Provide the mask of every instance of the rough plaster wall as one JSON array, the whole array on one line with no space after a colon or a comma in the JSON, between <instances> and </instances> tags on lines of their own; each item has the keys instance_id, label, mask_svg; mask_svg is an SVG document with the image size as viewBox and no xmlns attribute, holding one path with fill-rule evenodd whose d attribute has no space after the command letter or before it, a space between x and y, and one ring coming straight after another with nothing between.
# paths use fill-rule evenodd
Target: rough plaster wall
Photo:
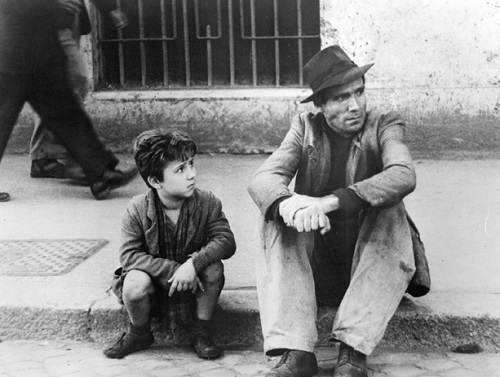
<instances>
[{"instance_id":1,"label":"rough plaster wall","mask_svg":"<svg viewBox=\"0 0 500 377\"><path fill-rule=\"evenodd\" d=\"M375 66L367 73L369 106L399 111L407 122L407 141L415 155L426 157L456 157L456 153L471 152L484 156L500 156L500 6L499 0L326 0L321 1L321 29L323 46L339 43L359 65L375 62ZM213 100L201 98L174 99L166 101L140 100L130 102L89 100L86 105L99 133L112 149L119 151L130 150L130 140L142 130L154 127L186 127L207 151L247 153L268 152L276 148L288 129L292 117L298 112L313 109L297 103L298 98L277 98L273 100L240 98ZM21 116L10 143L10 151L27 153L32 128L36 118L28 110ZM87 37L82 39L82 47L89 55L89 76L92 71L91 40Z\"/></svg>"},{"instance_id":2,"label":"rough plaster wall","mask_svg":"<svg viewBox=\"0 0 500 377\"><path fill-rule=\"evenodd\" d=\"M459 111L470 115L483 111L498 112L495 108L500 92L500 43L497 36L500 31L500 1L440 0L407 0L403 1L385 0L370 1L362 0L337 0L321 2L323 46L339 43L358 64L375 63L368 75L369 87L395 91L400 98L400 106L405 107L414 104L416 100L424 99L426 111ZM434 100L428 101L429 93Z\"/></svg>"}]
</instances>

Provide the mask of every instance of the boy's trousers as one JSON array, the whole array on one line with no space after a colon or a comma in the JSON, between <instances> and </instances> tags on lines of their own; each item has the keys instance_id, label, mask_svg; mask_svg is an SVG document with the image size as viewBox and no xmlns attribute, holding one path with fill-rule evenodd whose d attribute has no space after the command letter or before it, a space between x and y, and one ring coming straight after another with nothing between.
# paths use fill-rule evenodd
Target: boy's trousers
<instances>
[{"instance_id":1,"label":"boy's trousers","mask_svg":"<svg viewBox=\"0 0 500 377\"><path fill-rule=\"evenodd\" d=\"M280 220L267 222L262 219L260 233L262 247L257 258L257 287L265 351L269 355L280 354L282 349L293 349L313 352L318 336L316 326L316 302L314 280L311 264L313 253L315 232L300 233L288 227ZM409 228L405 227L393 244L400 246L393 250L384 249L383 242L366 242L370 237L361 233L373 228L373 224L363 224L353 256L350 284L340 305L333 324L332 338L343 342L365 354L370 354L382 338L388 323L394 314L406 290L415 270ZM399 211L395 207L381 210L383 221L397 221L398 216L392 216L390 211ZM384 223L384 228L391 229L391 224ZM395 236L387 233L387 237ZM397 229L401 225L395 224Z\"/></svg>"}]
</instances>

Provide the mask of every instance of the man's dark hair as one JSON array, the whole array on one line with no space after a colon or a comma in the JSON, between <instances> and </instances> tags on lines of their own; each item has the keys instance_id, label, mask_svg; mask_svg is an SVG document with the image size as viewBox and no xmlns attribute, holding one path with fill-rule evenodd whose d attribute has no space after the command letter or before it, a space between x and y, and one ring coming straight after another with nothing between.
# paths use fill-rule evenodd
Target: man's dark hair
<instances>
[{"instance_id":1,"label":"man's dark hair","mask_svg":"<svg viewBox=\"0 0 500 377\"><path fill-rule=\"evenodd\" d=\"M317 92L313 99L313 102L315 107L319 107L323 105L327 102L329 98L328 94L329 90L332 87L328 87ZM365 84L365 77L364 75L361 77L363 81L363 84Z\"/></svg>"},{"instance_id":2,"label":"man's dark hair","mask_svg":"<svg viewBox=\"0 0 500 377\"><path fill-rule=\"evenodd\" d=\"M187 133L180 131L175 131L169 132L162 130L156 129L146 131L142 133L135 139L133 155L140 174L148 186L151 187L147 180L149 176L155 177L161 182L164 180L163 171L167 163L178 160L185 161L192 157L196 154L197 150L196 144Z\"/></svg>"}]
</instances>

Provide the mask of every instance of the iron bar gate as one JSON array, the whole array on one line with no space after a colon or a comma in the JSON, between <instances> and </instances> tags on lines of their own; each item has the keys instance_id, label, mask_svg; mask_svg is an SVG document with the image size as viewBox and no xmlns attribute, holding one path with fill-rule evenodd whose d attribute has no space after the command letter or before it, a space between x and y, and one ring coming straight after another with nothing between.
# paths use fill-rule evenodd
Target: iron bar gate
<instances>
[{"instance_id":1,"label":"iron bar gate","mask_svg":"<svg viewBox=\"0 0 500 377\"><path fill-rule=\"evenodd\" d=\"M160 87L177 88L224 87L303 86L303 63L320 49L319 20L319 0L116 0L116 6L128 15L129 24L126 28L116 31L110 26L105 17L98 16L98 49L100 65L100 87L144 88Z\"/></svg>"}]
</instances>

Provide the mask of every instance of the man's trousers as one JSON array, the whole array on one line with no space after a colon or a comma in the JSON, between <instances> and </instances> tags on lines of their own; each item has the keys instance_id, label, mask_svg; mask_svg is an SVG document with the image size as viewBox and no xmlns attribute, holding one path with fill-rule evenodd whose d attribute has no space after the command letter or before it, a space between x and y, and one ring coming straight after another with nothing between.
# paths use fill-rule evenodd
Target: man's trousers
<instances>
[{"instance_id":1,"label":"man's trousers","mask_svg":"<svg viewBox=\"0 0 500 377\"><path fill-rule=\"evenodd\" d=\"M377 221L382 221L384 230L380 232L370 232L374 224L363 223L360 229L353 256L350 283L339 307L333 324L332 339L343 342L365 354L370 354L382 338L388 323L394 314L406 290L415 270L409 227L404 227L403 234L394 235L389 232L385 233L385 229L401 228L401 224L390 224L402 218L404 206L395 206L385 209L378 209ZM319 233L300 233L288 227L280 220L267 222L262 219L262 226L260 230L262 248L257 259L257 286L261 320L264 338L264 349L267 355L278 355L285 349L293 349L313 352L318 337L316 325L317 310L313 272L311 265L315 244L314 239ZM398 238L391 243L397 246L393 251L383 247L383 236ZM331 232L337 231L333 227Z\"/></svg>"}]
</instances>

